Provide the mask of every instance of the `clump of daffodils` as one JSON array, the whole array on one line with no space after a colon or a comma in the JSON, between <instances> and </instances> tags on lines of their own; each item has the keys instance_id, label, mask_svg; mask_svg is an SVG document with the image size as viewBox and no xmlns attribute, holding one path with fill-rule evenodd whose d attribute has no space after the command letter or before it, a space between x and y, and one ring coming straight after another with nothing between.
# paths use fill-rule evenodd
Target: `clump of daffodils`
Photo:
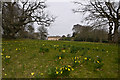
<instances>
[{"instance_id":1,"label":"clump of daffodils","mask_svg":"<svg viewBox=\"0 0 120 80\"><path fill-rule=\"evenodd\" d=\"M57 66L55 72L56 75L60 75L69 74L69 72L75 70L69 65L62 67L58 68Z\"/></svg>"},{"instance_id":2,"label":"clump of daffodils","mask_svg":"<svg viewBox=\"0 0 120 80\"><path fill-rule=\"evenodd\" d=\"M78 57L73 57L72 59L76 65L76 63L81 63L80 58L82 57L80 56Z\"/></svg>"},{"instance_id":3,"label":"clump of daffodils","mask_svg":"<svg viewBox=\"0 0 120 80\"><path fill-rule=\"evenodd\" d=\"M11 58L9 57L11 56L6 56L7 59Z\"/></svg>"}]
</instances>

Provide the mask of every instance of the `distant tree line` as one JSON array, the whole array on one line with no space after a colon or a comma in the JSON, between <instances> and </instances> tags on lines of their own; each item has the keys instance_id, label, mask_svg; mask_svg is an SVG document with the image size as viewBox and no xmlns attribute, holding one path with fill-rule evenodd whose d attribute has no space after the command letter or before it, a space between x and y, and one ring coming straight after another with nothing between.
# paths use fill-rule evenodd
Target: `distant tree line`
<instances>
[{"instance_id":1,"label":"distant tree line","mask_svg":"<svg viewBox=\"0 0 120 80\"><path fill-rule=\"evenodd\" d=\"M102 29L98 28L98 29L88 26L84 26L77 24L78 25L74 25L72 29L73 31L73 33L71 37L69 33L66 37L64 34L60 40L74 41L80 41L93 42L108 42L107 38L108 40L108 31L107 33L106 29Z\"/></svg>"},{"instance_id":2,"label":"distant tree line","mask_svg":"<svg viewBox=\"0 0 120 80\"><path fill-rule=\"evenodd\" d=\"M107 42L108 33L107 32L105 29L95 29L89 26L84 26L77 24L76 26L75 24L72 30L73 30L73 35L72 36L74 41L82 41L95 42Z\"/></svg>"},{"instance_id":3,"label":"distant tree line","mask_svg":"<svg viewBox=\"0 0 120 80\"><path fill-rule=\"evenodd\" d=\"M44 9L47 7L44 1L34 2L30 2L29 0L21 1L21 0L17 2L2 2L2 28L1 33L4 39L5 38L13 39L20 38L24 38L41 39L45 39L47 35L47 31L46 27L50 26L51 23L54 22L55 18L53 16L49 16L49 15L45 13ZM36 24L40 26L37 28L38 32L36 34L35 29L34 23L38 23Z\"/></svg>"}]
</instances>

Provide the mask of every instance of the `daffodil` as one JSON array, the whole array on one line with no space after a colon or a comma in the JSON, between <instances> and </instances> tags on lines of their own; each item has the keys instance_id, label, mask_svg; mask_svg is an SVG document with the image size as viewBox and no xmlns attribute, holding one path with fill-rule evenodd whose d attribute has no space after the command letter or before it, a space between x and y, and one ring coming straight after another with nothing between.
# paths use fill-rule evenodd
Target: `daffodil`
<instances>
[{"instance_id":1,"label":"daffodil","mask_svg":"<svg viewBox=\"0 0 120 80\"><path fill-rule=\"evenodd\" d=\"M57 66L56 69L58 69Z\"/></svg>"},{"instance_id":2,"label":"daffodil","mask_svg":"<svg viewBox=\"0 0 120 80\"><path fill-rule=\"evenodd\" d=\"M59 69L62 70L62 68Z\"/></svg>"},{"instance_id":3,"label":"daffodil","mask_svg":"<svg viewBox=\"0 0 120 80\"><path fill-rule=\"evenodd\" d=\"M61 71L61 75L63 72L64 71Z\"/></svg>"},{"instance_id":4,"label":"daffodil","mask_svg":"<svg viewBox=\"0 0 120 80\"><path fill-rule=\"evenodd\" d=\"M66 70L68 69L66 68L65 68Z\"/></svg>"},{"instance_id":5,"label":"daffodil","mask_svg":"<svg viewBox=\"0 0 120 80\"><path fill-rule=\"evenodd\" d=\"M5 49L1 50L4 51L4 50Z\"/></svg>"},{"instance_id":6,"label":"daffodil","mask_svg":"<svg viewBox=\"0 0 120 80\"><path fill-rule=\"evenodd\" d=\"M72 67L72 72L74 70Z\"/></svg>"},{"instance_id":7,"label":"daffodil","mask_svg":"<svg viewBox=\"0 0 120 80\"><path fill-rule=\"evenodd\" d=\"M76 58L79 59L79 57Z\"/></svg>"},{"instance_id":8,"label":"daffodil","mask_svg":"<svg viewBox=\"0 0 120 80\"><path fill-rule=\"evenodd\" d=\"M31 74L32 75L34 75L33 71Z\"/></svg>"},{"instance_id":9,"label":"daffodil","mask_svg":"<svg viewBox=\"0 0 120 80\"><path fill-rule=\"evenodd\" d=\"M6 56L6 58L10 58L10 56Z\"/></svg>"},{"instance_id":10,"label":"daffodil","mask_svg":"<svg viewBox=\"0 0 120 80\"><path fill-rule=\"evenodd\" d=\"M58 58L61 59L61 57Z\"/></svg>"},{"instance_id":11,"label":"daffodil","mask_svg":"<svg viewBox=\"0 0 120 80\"><path fill-rule=\"evenodd\" d=\"M100 63L98 60L97 63Z\"/></svg>"},{"instance_id":12,"label":"daffodil","mask_svg":"<svg viewBox=\"0 0 120 80\"><path fill-rule=\"evenodd\" d=\"M70 71L70 68L68 68L68 71Z\"/></svg>"},{"instance_id":13,"label":"daffodil","mask_svg":"<svg viewBox=\"0 0 120 80\"><path fill-rule=\"evenodd\" d=\"M44 73L39 74L42 76L43 74Z\"/></svg>"},{"instance_id":14,"label":"daffodil","mask_svg":"<svg viewBox=\"0 0 120 80\"><path fill-rule=\"evenodd\" d=\"M56 75L57 74L60 72L56 71Z\"/></svg>"},{"instance_id":15,"label":"daffodil","mask_svg":"<svg viewBox=\"0 0 120 80\"><path fill-rule=\"evenodd\" d=\"M71 67L69 64L68 67Z\"/></svg>"},{"instance_id":16,"label":"daffodil","mask_svg":"<svg viewBox=\"0 0 120 80\"><path fill-rule=\"evenodd\" d=\"M76 60L75 63L77 62Z\"/></svg>"},{"instance_id":17,"label":"daffodil","mask_svg":"<svg viewBox=\"0 0 120 80\"><path fill-rule=\"evenodd\" d=\"M76 60L76 57L75 58Z\"/></svg>"},{"instance_id":18,"label":"daffodil","mask_svg":"<svg viewBox=\"0 0 120 80\"><path fill-rule=\"evenodd\" d=\"M17 47L16 50L18 50Z\"/></svg>"},{"instance_id":19,"label":"daffodil","mask_svg":"<svg viewBox=\"0 0 120 80\"><path fill-rule=\"evenodd\" d=\"M65 51L66 50L62 50L63 54Z\"/></svg>"},{"instance_id":20,"label":"daffodil","mask_svg":"<svg viewBox=\"0 0 120 80\"><path fill-rule=\"evenodd\" d=\"M6 73L5 76L7 75Z\"/></svg>"},{"instance_id":21,"label":"daffodil","mask_svg":"<svg viewBox=\"0 0 120 80\"><path fill-rule=\"evenodd\" d=\"M80 61L77 62L80 63Z\"/></svg>"},{"instance_id":22,"label":"daffodil","mask_svg":"<svg viewBox=\"0 0 120 80\"><path fill-rule=\"evenodd\" d=\"M3 55L3 53L0 54Z\"/></svg>"},{"instance_id":23,"label":"daffodil","mask_svg":"<svg viewBox=\"0 0 120 80\"><path fill-rule=\"evenodd\" d=\"M86 60L87 60L87 58L83 58Z\"/></svg>"}]
</instances>

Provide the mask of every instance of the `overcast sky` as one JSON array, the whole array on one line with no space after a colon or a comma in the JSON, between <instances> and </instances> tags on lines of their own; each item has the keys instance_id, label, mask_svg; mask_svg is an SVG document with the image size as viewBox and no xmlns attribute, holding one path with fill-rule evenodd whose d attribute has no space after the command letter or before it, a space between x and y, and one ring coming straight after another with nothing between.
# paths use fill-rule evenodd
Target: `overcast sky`
<instances>
[{"instance_id":1,"label":"overcast sky","mask_svg":"<svg viewBox=\"0 0 120 80\"><path fill-rule=\"evenodd\" d=\"M76 14L72 12L72 9L75 8L73 3L71 2L47 2L48 8L47 7L49 14L56 16L57 16L57 17L54 23L50 26L48 30L49 36L54 36L61 35L59 36L70 34L72 33L72 29L73 25L80 23L80 22L82 19L82 14Z\"/></svg>"},{"instance_id":2,"label":"overcast sky","mask_svg":"<svg viewBox=\"0 0 120 80\"><path fill-rule=\"evenodd\" d=\"M82 21L84 16L83 15L82 13L76 14L72 12L72 9L75 9L76 7L74 3L71 1L80 1L84 3L86 3L90 0L47 0L46 2L48 7L47 8L47 12L51 15L57 16L57 17L54 23L49 27L48 32L49 35L47 36L60 36L70 34L72 34L72 31L73 25L78 24L82 24L81 21ZM116 0L118 1L120 0Z\"/></svg>"}]
</instances>

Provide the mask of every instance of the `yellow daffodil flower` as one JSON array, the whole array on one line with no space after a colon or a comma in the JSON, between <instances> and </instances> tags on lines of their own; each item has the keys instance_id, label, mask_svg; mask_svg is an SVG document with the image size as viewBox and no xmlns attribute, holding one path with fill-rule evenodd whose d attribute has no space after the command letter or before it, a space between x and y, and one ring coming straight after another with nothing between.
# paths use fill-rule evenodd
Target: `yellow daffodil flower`
<instances>
[{"instance_id":1,"label":"yellow daffodil flower","mask_svg":"<svg viewBox=\"0 0 120 80\"><path fill-rule=\"evenodd\" d=\"M61 75L63 72L64 71L61 71Z\"/></svg>"},{"instance_id":2,"label":"yellow daffodil flower","mask_svg":"<svg viewBox=\"0 0 120 80\"><path fill-rule=\"evenodd\" d=\"M58 58L61 59L61 57Z\"/></svg>"},{"instance_id":3,"label":"yellow daffodil flower","mask_svg":"<svg viewBox=\"0 0 120 80\"><path fill-rule=\"evenodd\" d=\"M57 74L60 72L56 71L56 75Z\"/></svg>"},{"instance_id":4,"label":"yellow daffodil flower","mask_svg":"<svg viewBox=\"0 0 120 80\"><path fill-rule=\"evenodd\" d=\"M76 57L75 58L76 60Z\"/></svg>"},{"instance_id":5,"label":"yellow daffodil flower","mask_svg":"<svg viewBox=\"0 0 120 80\"><path fill-rule=\"evenodd\" d=\"M62 70L62 68L59 69Z\"/></svg>"},{"instance_id":6,"label":"yellow daffodil flower","mask_svg":"<svg viewBox=\"0 0 120 80\"><path fill-rule=\"evenodd\" d=\"M18 50L17 47L16 50Z\"/></svg>"},{"instance_id":7,"label":"yellow daffodil flower","mask_svg":"<svg viewBox=\"0 0 120 80\"><path fill-rule=\"evenodd\" d=\"M97 63L100 63L98 60Z\"/></svg>"},{"instance_id":8,"label":"yellow daffodil flower","mask_svg":"<svg viewBox=\"0 0 120 80\"><path fill-rule=\"evenodd\" d=\"M70 68L68 68L68 71L70 71Z\"/></svg>"},{"instance_id":9,"label":"yellow daffodil flower","mask_svg":"<svg viewBox=\"0 0 120 80\"><path fill-rule=\"evenodd\" d=\"M6 73L5 76L7 75Z\"/></svg>"},{"instance_id":10,"label":"yellow daffodil flower","mask_svg":"<svg viewBox=\"0 0 120 80\"><path fill-rule=\"evenodd\" d=\"M57 66L56 69L58 69Z\"/></svg>"},{"instance_id":11,"label":"yellow daffodil flower","mask_svg":"<svg viewBox=\"0 0 120 80\"><path fill-rule=\"evenodd\" d=\"M68 67L71 67L69 64Z\"/></svg>"},{"instance_id":12,"label":"yellow daffodil flower","mask_svg":"<svg viewBox=\"0 0 120 80\"><path fill-rule=\"evenodd\" d=\"M66 68L65 68L66 70L68 69Z\"/></svg>"},{"instance_id":13,"label":"yellow daffodil flower","mask_svg":"<svg viewBox=\"0 0 120 80\"><path fill-rule=\"evenodd\" d=\"M34 73L31 73L31 75L34 75Z\"/></svg>"},{"instance_id":14,"label":"yellow daffodil flower","mask_svg":"<svg viewBox=\"0 0 120 80\"><path fill-rule=\"evenodd\" d=\"M4 50L5 49L1 50L4 51Z\"/></svg>"},{"instance_id":15,"label":"yellow daffodil flower","mask_svg":"<svg viewBox=\"0 0 120 80\"><path fill-rule=\"evenodd\" d=\"M42 76L43 74L44 73L39 74Z\"/></svg>"},{"instance_id":16,"label":"yellow daffodil flower","mask_svg":"<svg viewBox=\"0 0 120 80\"><path fill-rule=\"evenodd\" d=\"M83 58L86 60L87 60L87 58Z\"/></svg>"},{"instance_id":17,"label":"yellow daffodil flower","mask_svg":"<svg viewBox=\"0 0 120 80\"><path fill-rule=\"evenodd\" d=\"M89 60L91 60L90 58Z\"/></svg>"},{"instance_id":18,"label":"yellow daffodil flower","mask_svg":"<svg viewBox=\"0 0 120 80\"><path fill-rule=\"evenodd\" d=\"M77 62L76 60L75 63Z\"/></svg>"},{"instance_id":19,"label":"yellow daffodil flower","mask_svg":"<svg viewBox=\"0 0 120 80\"><path fill-rule=\"evenodd\" d=\"M6 56L6 58L10 58L10 56Z\"/></svg>"},{"instance_id":20,"label":"yellow daffodil flower","mask_svg":"<svg viewBox=\"0 0 120 80\"><path fill-rule=\"evenodd\" d=\"M3 55L3 53L0 54Z\"/></svg>"},{"instance_id":21,"label":"yellow daffodil flower","mask_svg":"<svg viewBox=\"0 0 120 80\"><path fill-rule=\"evenodd\" d=\"M65 50L62 50L62 52L65 52Z\"/></svg>"},{"instance_id":22,"label":"yellow daffodil flower","mask_svg":"<svg viewBox=\"0 0 120 80\"><path fill-rule=\"evenodd\" d=\"M74 70L72 67L72 72Z\"/></svg>"}]
</instances>

